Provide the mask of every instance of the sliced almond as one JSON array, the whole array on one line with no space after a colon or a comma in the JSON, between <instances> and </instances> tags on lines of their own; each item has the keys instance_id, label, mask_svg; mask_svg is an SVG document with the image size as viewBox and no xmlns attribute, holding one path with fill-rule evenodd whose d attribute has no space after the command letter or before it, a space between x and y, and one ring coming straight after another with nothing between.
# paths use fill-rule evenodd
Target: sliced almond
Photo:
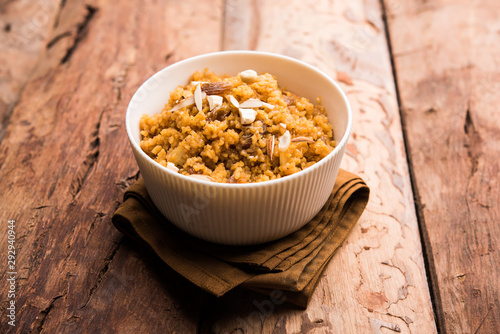
<instances>
[{"instance_id":1,"label":"sliced almond","mask_svg":"<svg viewBox=\"0 0 500 334\"><path fill-rule=\"evenodd\" d=\"M207 98L209 105L210 111L212 111L217 108L221 106L222 106L223 100L224 99L220 96L216 95L208 95Z\"/></svg>"},{"instance_id":2,"label":"sliced almond","mask_svg":"<svg viewBox=\"0 0 500 334\"><path fill-rule=\"evenodd\" d=\"M299 137L295 137L291 139L291 142L300 142L313 143L315 142L312 138L300 136Z\"/></svg>"},{"instance_id":3,"label":"sliced almond","mask_svg":"<svg viewBox=\"0 0 500 334\"><path fill-rule=\"evenodd\" d=\"M279 150L282 152L286 151L288 148L291 142L291 136L289 131L287 130L279 139Z\"/></svg>"},{"instance_id":4,"label":"sliced almond","mask_svg":"<svg viewBox=\"0 0 500 334\"><path fill-rule=\"evenodd\" d=\"M229 101L237 108L239 108L239 103L234 96L230 95L228 95Z\"/></svg>"},{"instance_id":5,"label":"sliced almond","mask_svg":"<svg viewBox=\"0 0 500 334\"><path fill-rule=\"evenodd\" d=\"M188 176L192 178L194 178L200 180L212 182L217 182L213 178L207 175L196 174L192 174Z\"/></svg>"},{"instance_id":6,"label":"sliced almond","mask_svg":"<svg viewBox=\"0 0 500 334\"><path fill-rule=\"evenodd\" d=\"M262 106L268 109L272 109L270 110L274 109L275 106L271 104L264 102L262 102Z\"/></svg>"},{"instance_id":7,"label":"sliced almond","mask_svg":"<svg viewBox=\"0 0 500 334\"><path fill-rule=\"evenodd\" d=\"M281 126L286 129L287 127L285 123L279 123L280 125Z\"/></svg>"},{"instance_id":8,"label":"sliced almond","mask_svg":"<svg viewBox=\"0 0 500 334\"><path fill-rule=\"evenodd\" d=\"M171 110L171 111L175 111L184 107L187 107L194 104L195 102L194 96L193 95L189 97L176 104Z\"/></svg>"},{"instance_id":9,"label":"sliced almond","mask_svg":"<svg viewBox=\"0 0 500 334\"><path fill-rule=\"evenodd\" d=\"M240 106L242 108L258 108L262 106L263 102L257 99L251 98L241 103Z\"/></svg>"},{"instance_id":10,"label":"sliced almond","mask_svg":"<svg viewBox=\"0 0 500 334\"><path fill-rule=\"evenodd\" d=\"M208 82L204 81L191 81L191 84L194 85L204 84Z\"/></svg>"},{"instance_id":11,"label":"sliced almond","mask_svg":"<svg viewBox=\"0 0 500 334\"><path fill-rule=\"evenodd\" d=\"M274 151L275 137L274 135L271 135L267 142L267 153L270 160L272 160Z\"/></svg>"},{"instance_id":12,"label":"sliced almond","mask_svg":"<svg viewBox=\"0 0 500 334\"><path fill-rule=\"evenodd\" d=\"M249 124L253 123L256 117L257 113L254 109L251 109L239 108L240 118L241 123L244 124Z\"/></svg>"},{"instance_id":13,"label":"sliced almond","mask_svg":"<svg viewBox=\"0 0 500 334\"><path fill-rule=\"evenodd\" d=\"M254 82L257 79L258 75L256 71L252 70L247 70L243 71L238 74L243 82L248 83Z\"/></svg>"},{"instance_id":14,"label":"sliced almond","mask_svg":"<svg viewBox=\"0 0 500 334\"><path fill-rule=\"evenodd\" d=\"M168 169L176 173L178 172L179 168L177 168L175 164L171 162L167 162L167 169Z\"/></svg>"},{"instance_id":15,"label":"sliced almond","mask_svg":"<svg viewBox=\"0 0 500 334\"><path fill-rule=\"evenodd\" d=\"M202 109L203 104L202 103L202 97L201 86L202 85L198 84L195 89L194 93L195 103L198 110L199 111L203 110Z\"/></svg>"},{"instance_id":16,"label":"sliced almond","mask_svg":"<svg viewBox=\"0 0 500 334\"><path fill-rule=\"evenodd\" d=\"M195 97L196 96L192 95L191 96L181 101L174 106L171 110L171 111L175 111L181 109L181 108L190 106L194 104L195 104ZM206 97L206 93L202 92L201 94L201 98L202 100Z\"/></svg>"}]
</instances>

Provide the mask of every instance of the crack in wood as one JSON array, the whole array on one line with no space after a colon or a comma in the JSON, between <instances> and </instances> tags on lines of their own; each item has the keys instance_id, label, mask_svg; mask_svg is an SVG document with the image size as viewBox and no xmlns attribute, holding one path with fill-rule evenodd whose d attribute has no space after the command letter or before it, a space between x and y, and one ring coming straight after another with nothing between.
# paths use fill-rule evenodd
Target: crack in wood
<instances>
[{"instance_id":1,"label":"crack in wood","mask_svg":"<svg viewBox=\"0 0 500 334\"><path fill-rule=\"evenodd\" d=\"M44 226L42 231L36 238L33 243L33 250L29 258L28 264L29 262L28 268L29 272L33 272L35 267L40 264L40 260L45 253L44 249L46 245L41 241L48 233L49 235L54 225L52 224L48 224ZM28 234L35 228L35 225L29 227Z\"/></svg>"},{"instance_id":2,"label":"crack in wood","mask_svg":"<svg viewBox=\"0 0 500 334\"><path fill-rule=\"evenodd\" d=\"M383 313L384 312L375 311L373 312L382 315L384 315L400 319L401 320L404 322L407 328L409 333L411 333L410 323L411 324L413 323L413 321L410 317L406 316L401 316L393 314L389 312ZM412 311L414 315L416 313L413 309Z\"/></svg>"},{"instance_id":3,"label":"crack in wood","mask_svg":"<svg viewBox=\"0 0 500 334\"><path fill-rule=\"evenodd\" d=\"M466 200L467 210L470 220L471 212L469 196L470 196L469 188L472 179L477 172L478 171L479 159L481 155L481 143L482 139L479 133L475 128L471 115L470 106L470 102L468 102L468 106L466 112L464 124L464 132L468 141L464 145L467 151L467 156L471 164L471 169L467 180L465 200Z\"/></svg>"},{"instance_id":4,"label":"crack in wood","mask_svg":"<svg viewBox=\"0 0 500 334\"><path fill-rule=\"evenodd\" d=\"M60 4L59 5L59 9L54 20L53 26L54 30L59 24L60 16L63 9L67 1L68 0L61 0Z\"/></svg>"},{"instance_id":5,"label":"crack in wood","mask_svg":"<svg viewBox=\"0 0 500 334\"><path fill-rule=\"evenodd\" d=\"M104 260L104 264L102 268L100 270L97 275L96 281L94 285L90 287L87 300L85 302L82 306L77 309L80 310L86 307L90 301L92 299L93 295L100 285L109 269L110 264L114 258L121 244L122 243L118 243L111 251L111 252L108 257Z\"/></svg>"},{"instance_id":6,"label":"crack in wood","mask_svg":"<svg viewBox=\"0 0 500 334\"><path fill-rule=\"evenodd\" d=\"M63 58L61 60L60 64L63 64L69 61L71 57L81 41L83 40L87 33L89 24L95 15L99 8L88 5L85 6L87 10L87 14L84 19L81 23L77 25L77 32L73 44L67 51Z\"/></svg>"},{"instance_id":7,"label":"crack in wood","mask_svg":"<svg viewBox=\"0 0 500 334\"><path fill-rule=\"evenodd\" d=\"M77 170L73 179L70 185L70 192L74 199L79 193L83 185L89 176L92 169L97 162L99 156L100 150L100 138L99 133L103 116L106 109L102 109L98 121L95 126L89 145L88 152L83 162Z\"/></svg>"},{"instance_id":8,"label":"crack in wood","mask_svg":"<svg viewBox=\"0 0 500 334\"><path fill-rule=\"evenodd\" d=\"M129 67L129 65L127 65L120 73L113 78L113 88L116 93L115 99L114 103L113 101L114 106L117 106L119 102L120 102L122 98L122 94L121 89L126 79Z\"/></svg>"},{"instance_id":9,"label":"crack in wood","mask_svg":"<svg viewBox=\"0 0 500 334\"><path fill-rule=\"evenodd\" d=\"M165 61L169 62L168 61L175 55L175 52L174 51L170 51L165 57Z\"/></svg>"},{"instance_id":10,"label":"crack in wood","mask_svg":"<svg viewBox=\"0 0 500 334\"><path fill-rule=\"evenodd\" d=\"M42 205L32 208L35 210L39 210L44 208L51 207L51 205Z\"/></svg>"},{"instance_id":11,"label":"crack in wood","mask_svg":"<svg viewBox=\"0 0 500 334\"><path fill-rule=\"evenodd\" d=\"M30 333L34 333L36 334L40 333L43 329L44 324L47 317L50 312L53 308L55 301L62 297L64 297L66 293L65 294L57 296L53 298L52 299L47 307L39 312L39 314L36 318L33 328L30 332Z\"/></svg>"},{"instance_id":12,"label":"crack in wood","mask_svg":"<svg viewBox=\"0 0 500 334\"><path fill-rule=\"evenodd\" d=\"M12 104L8 105L4 113L3 118L4 119L0 119L0 144L1 144L5 135L7 128L10 123L11 117L19 101L19 98L22 94L24 90L26 83L24 83L20 89L19 89L17 97L15 99ZM0 159L0 170L5 160L5 158L4 160L2 156L2 159ZM5 151L5 155L7 155L7 148Z\"/></svg>"},{"instance_id":13,"label":"crack in wood","mask_svg":"<svg viewBox=\"0 0 500 334\"><path fill-rule=\"evenodd\" d=\"M7 154L9 149L7 145L6 147L5 145L4 150L0 151L0 170L1 170L5 162ZM4 122L0 123L5 125L5 127L0 127L0 145L2 142L3 136L6 129L6 127L7 123Z\"/></svg>"},{"instance_id":14,"label":"crack in wood","mask_svg":"<svg viewBox=\"0 0 500 334\"><path fill-rule=\"evenodd\" d=\"M392 257L389 263L388 261L381 262L381 264L394 268L401 272L401 273L405 279L405 283L398 289L398 293L397 300L388 302L390 305L397 304L399 301L407 299L408 295L409 295L408 288L414 286L413 279L409 274L404 263L395 256Z\"/></svg>"},{"instance_id":15,"label":"crack in wood","mask_svg":"<svg viewBox=\"0 0 500 334\"><path fill-rule=\"evenodd\" d=\"M71 36L71 32L69 31L59 34L53 38L47 43L46 48L47 49L49 49L54 46L58 42L64 38L67 37Z\"/></svg>"},{"instance_id":16,"label":"crack in wood","mask_svg":"<svg viewBox=\"0 0 500 334\"><path fill-rule=\"evenodd\" d=\"M118 64L115 64L108 69L105 74L105 77L112 79L113 86L113 90L115 94L111 107L113 110L119 104L122 99L122 88L126 82L128 73L130 68L134 62L131 58L136 57L129 54L129 58L127 62L122 66L118 66ZM169 57L173 55L173 52L166 56Z\"/></svg>"},{"instance_id":17,"label":"crack in wood","mask_svg":"<svg viewBox=\"0 0 500 334\"><path fill-rule=\"evenodd\" d=\"M326 323L321 319L321 321L311 321L308 316L307 313L303 313L305 314L302 314L301 333L305 334L316 328L323 327L328 327L328 324Z\"/></svg>"},{"instance_id":18,"label":"crack in wood","mask_svg":"<svg viewBox=\"0 0 500 334\"><path fill-rule=\"evenodd\" d=\"M491 310L492 310L492 307L490 307L489 306L488 311L484 317L482 319L478 327L474 332L474 334L477 334L482 326L485 320L488 316L489 315Z\"/></svg>"},{"instance_id":19,"label":"crack in wood","mask_svg":"<svg viewBox=\"0 0 500 334\"><path fill-rule=\"evenodd\" d=\"M413 323L413 321L410 317L406 316L400 316L389 313L386 313L386 315L393 317L394 317L401 319L408 327L408 331L409 329L410 331L409 324Z\"/></svg>"},{"instance_id":20,"label":"crack in wood","mask_svg":"<svg viewBox=\"0 0 500 334\"><path fill-rule=\"evenodd\" d=\"M81 318L82 317L73 315L71 316L70 317L66 319L66 323L68 323L68 324L80 321Z\"/></svg>"},{"instance_id":21,"label":"crack in wood","mask_svg":"<svg viewBox=\"0 0 500 334\"><path fill-rule=\"evenodd\" d=\"M85 240L85 243L86 245L92 233L95 228L95 224L97 221L98 220L105 216L106 215L102 212L97 212L94 216L94 218L91 224Z\"/></svg>"},{"instance_id":22,"label":"crack in wood","mask_svg":"<svg viewBox=\"0 0 500 334\"><path fill-rule=\"evenodd\" d=\"M286 322L287 318L285 316L281 316L278 321L275 325L275 327L273 330L272 334L287 334L286 327Z\"/></svg>"},{"instance_id":23,"label":"crack in wood","mask_svg":"<svg viewBox=\"0 0 500 334\"><path fill-rule=\"evenodd\" d=\"M480 155L479 145L481 144L481 138L479 132L475 128L474 124L471 117L470 107L468 107L466 111L464 126L464 131L469 141L464 145L467 149L467 155L472 164L470 177L474 176L478 169L478 162Z\"/></svg>"},{"instance_id":24,"label":"crack in wood","mask_svg":"<svg viewBox=\"0 0 500 334\"><path fill-rule=\"evenodd\" d=\"M400 327L396 324L383 321L379 319L373 318L369 318L371 329L372 329L372 333L377 334L383 334L383 333L380 328L386 328L395 332L401 332L401 331Z\"/></svg>"},{"instance_id":25,"label":"crack in wood","mask_svg":"<svg viewBox=\"0 0 500 334\"><path fill-rule=\"evenodd\" d=\"M131 185L137 181L140 175L140 171L138 169L135 173L129 176L124 179L120 180L117 182L114 184L124 189L126 189Z\"/></svg>"},{"instance_id":26,"label":"crack in wood","mask_svg":"<svg viewBox=\"0 0 500 334\"><path fill-rule=\"evenodd\" d=\"M60 272L61 273L65 270L68 258L69 258L72 252L72 241L77 224L73 224L69 232L67 233L68 237L66 243L65 252L65 256L62 261L63 264L62 269Z\"/></svg>"},{"instance_id":27,"label":"crack in wood","mask_svg":"<svg viewBox=\"0 0 500 334\"><path fill-rule=\"evenodd\" d=\"M380 27L375 23L373 19L369 18L366 18L363 22L373 30L375 34L379 34L380 32Z\"/></svg>"},{"instance_id":28,"label":"crack in wood","mask_svg":"<svg viewBox=\"0 0 500 334\"><path fill-rule=\"evenodd\" d=\"M392 45L389 27L389 18L386 3L389 0L379 0L385 32L387 47L389 52L392 71L397 102L400 116L400 120L403 138L403 142L407 160L412 192L414 199L415 211L419 227L418 229L420 237L425 270L427 274L427 284L430 294L430 298L436 321L435 321L437 333L444 332L445 326L443 307L439 290L436 267L433 255L432 248L426 226L426 222L423 210L423 206L416 180L413 161L409 145L407 122L404 107L402 103L401 94L398 82L398 77L395 64L395 53Z\"/></svg>"}]
</instances>

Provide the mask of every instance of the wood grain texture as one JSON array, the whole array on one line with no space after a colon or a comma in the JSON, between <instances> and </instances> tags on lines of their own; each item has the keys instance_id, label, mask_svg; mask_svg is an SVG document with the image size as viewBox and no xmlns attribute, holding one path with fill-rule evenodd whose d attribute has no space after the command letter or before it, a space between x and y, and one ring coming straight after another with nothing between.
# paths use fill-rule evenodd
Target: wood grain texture
<instances>
[{"instance_id":1,"label":"wood grain texture","mask_svg":"<svg viewBox=\"0 0 500 334\"><path fill-rule=\"evenodd\" d=\"M431 333L436 331L427 286L390 63L379 4L377 0L341 2L322 0L312 4L301 1L153 1L112 3L96 0L64 2L50 23L52 27L46 46L21 94L10 119L0 146L0 197L2 220L16 219L18 256L17 328L13 329L0 322L0 332L65 333L83 332L102 333L145 333L168 332L191 333L357 333L418 332ZM147 77L168 64L193 55L220 49L255 49L282 53L311 63L341 82L353 106L355 125L343 166L361 175L372 188L372 198L364 216L327 268L309 308L304 311L252 292L236 290L218 300L202 293L163 265L149 252L126 240L111 226L110 217L121 199L124 189L138 177L137 167L129 149L123 122L127 104L135 90ZM0 285L0 313L4 315L6 307L6 285ZM5 250L6 234L0 232L0 244ZM6 252L0 252L0 263L6 263ZM467 133L474 133L475 123L469 123Z\"/></svg>"},{"instance_id":2,"label":"wood grain texture","mask_svg":"<svg viewBox=\"0 0 500 334\"><path fill-rule=\"evenodd\" d=\"M409 147L412 159L415 183L420 197L419 204L425 226L430 259L433 263L436 298L439 302L439 313L443 331L449 333L497 333L500 327L500 256L499 252L500 234L500 189L499 185L500 157L500 113L498 107L500 103L500 24L498 20L500 9L497 1L441 1L430 2L412 1L387 2L390 32Z\"/></svg>"},{"instance_id":3,"label":"wood grain texture","mask_svg":"<svg viewBox=\"0 0 500 334\"><path fill-rule=\"evenodd\" d=\"M332 77L340 81L353 107L354 117L353 133L342 167L361 175L371 188L371 200L361 220L328 266L307 310L302 311L285 304L279 306L268 297L245 291L236 291L220 299L209 303L203 308L207 314L202 320L202 333L333 333L432 333L436 331L420 244L418 227L414 206L390 61L380 7L378 1L315 1L314 5L301 1L237 1L227 1L223 46L226 49L254 49L280 53L303 60L319 68Z\"/></svg>"},{"instance_id":4,"label":"wood grain texture","mask_svg":"<svg viewBox=\"0 0 500 334\"><path fill-rule=\"evenodd\" d=\"M37 0L33 1L6 1L0 2L0 141L3 136L5 128L22 88L28 79L47 43L47 37L51 30L52 24L59 8L59 0Z\"/></svg>"},{"instance_id":5,"label":"wood grain texture","mask_svg":"<svg viewBox=\"0 0 500 334\"><path fill-rule=\"evenodd\" d=\"M135 251L136 246L123 241L121 235L111 224L110 218L121 199L125 188L138 177L138 170L127 140L124 123L126 107L133 93L145 79L161 68L176 60L202 53L217 50L220 44L222 2L175 1L165 2L150 1L113 3L106 1L67 1L56 17L49 47L45 49L12 114L0 147L0 199L2 226L10 219L16 220L17 246L17 327L9 327L2 318L0 329L1 333L79 333L153 333L171 329L183 333L196 332L198 314L197 309L202 294L166 268L149 252ZM4 318L7 303L7 284L0 285L0 312ZM0 238L1 249L7 250L7 234L2 231ZM0 262L5 265L7 252L1 251ZM6 277L3 269L1 279L5 282Z\"/></svg>"}]
</instances>

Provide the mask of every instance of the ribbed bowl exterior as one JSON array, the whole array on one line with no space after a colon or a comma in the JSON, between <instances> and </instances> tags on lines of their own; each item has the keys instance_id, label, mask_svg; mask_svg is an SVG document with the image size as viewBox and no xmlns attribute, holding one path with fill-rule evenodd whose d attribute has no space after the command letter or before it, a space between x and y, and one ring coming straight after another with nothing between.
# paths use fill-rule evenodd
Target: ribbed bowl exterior
<instances>
[{"instance_id":1,"label":"ribbed bowl exterior","mask_svg":"<svg viewBox=\"0 0 500 334\"><path fill-rule=\"evenodd\" d=\"M157 208L171 222L182 230L196 237L216 243L232 245L245 245L261 243L278 239L299 229L318 213L328 198L333 188L350 132L351 122L350 108L346 98L336 83L331 87L335 100L332 106L341 102L345 105L336 106L335 114L329 113L329 121L342 123L343 128L335 129L336 134L341 133L341 138L336 138L338 144L335 150L314 166L293 175L274 181L246 184L221 184L197 180L170 171L155 162L142 151L138 144L138 119L137 114L142 111L136 107L141 104L133 99L137 96L137 92L132 99L127 112L127 129L134 154L148 191ZM212 61L221 55L238 60L238 55L243 55L242 63L247 64L248 56L269 57L274 61L285 60L291 67L295 62L302 68L307 65L287 57L251 51L237 51L205 55ZM138 96L144 100L148 100L148 94L156 93L156 88L147 89L148 80L138 91L145 86L146 90ZM280 78L280 73L275 73L271 67L268 71ZM329 97L322 94L323 104ZM165 102L168 98L168 93L163 93ZM300 95L302 91L289 89ZM248 68L239 66L239 72ZM188 69L187 77L193 72ZM231 73L231 71L222 71L222 73ZM181 81L174 85L185 83ZM338 116L339 112L346 114ZM156 111L161 111L162 106Z\"/></svg>"}]
</instances>

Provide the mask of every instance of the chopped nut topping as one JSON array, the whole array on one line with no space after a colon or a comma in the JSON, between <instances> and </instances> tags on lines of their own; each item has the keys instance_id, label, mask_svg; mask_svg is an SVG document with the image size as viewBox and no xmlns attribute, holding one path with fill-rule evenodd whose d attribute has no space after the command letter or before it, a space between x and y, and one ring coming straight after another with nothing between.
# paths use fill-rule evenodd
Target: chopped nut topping
<instances>
[{"instance_id":1,"label":"chopped nut topping","mask_svg":"<svg viewBox=\"0 0 500 334\"><path fill-rule=\"evenodd\" d=\"M275 138L274 135L271 135L267 142L267 153L270 160L272 160L274 151Z\"/></svg>"},{"instance_id":2,"label":"chopped nut topping","mask_svg":"<svg viewBox=\"0 0 500 334\"><path fill-rule=\"evenodd\" d=\"M240 104L240 107L243 108L258 108L262 106L263 104L263 102L257 99L252 98L250 99L249 99Z\"/></svg>"},{"instance_id":3,"label":"chopped nut topping","mask_svg":"<svg viewBox=\"0 0 500 334\"><path fill-rule=\"evenodd\" d=\"M333 139L333 128L318 97L315 102L285 90L279 86L275 77L271 74L260 72L261 68L255 65L258 71L250 70L244 71L235 76L223 75L219 76L206 70L194 72L186 85L176 87L164 101L166 105L159 114L153 115L143 114L139 126L143 151L170 172L201 180L200 185L211 186L210 182L235 183L260 182L278 179L298 172L316 163L328 155L337 143Z\"/></svg>"},{"instance_id":4,"label":"chopped nut topping","mask_svg":"<svg viewBox=\"0 0 500 334\"><path fill-rule=\"evenodd\" d=\"M194 94L195 103L198 110L199 111L201 111L203 106L202 99L201 85L199 84L198 84L195 89Z\"/></svg>"},{"instance_id":5,"label":"chopped nut topping","mask_svg":"<svg viewBox=\"0 0 500 334\"><path fill-rule=\"evenodd\" d=\"M230 95L228 95L229 101L237 108L239 108L239 103L234 96Z\"/></svg>"},{"instance_id":6,"label":"chopped nut topping","mask_svg":"<svg viewBox=\"0 0 500 334\"><path fill-rule=\"evenodd\" d=\"M171 111L175 111L184 107L187 107L195 103L194 96L191 96L187 98L176 104L171 110Z\"/></svg>"},{"instance_id":7,"label":"chopped nut topping","mask_svg":"<svg viewBox=\"0 0 500 334\"><path fill-rule=\"evenodd\" d=\"M208 82L204 81L191 81L191 84L194 85L204 84Z\"/></svg>"},{"instance_id":8,"label":"chopped nut topping","mask_svg":"<svg viewBox=\"0 0 500 334\"><path fill-rule=\"evenodd\" d=\"M300 137L296 137L291 139L291 142L300 142L312 143L316 142L311 138L307 137L302 137L302 136Z\"/></svg>"},{"instance_id":9,"label":"chopped nut topping","mask_svg":"<svg viewBox=\"0 0 500 334\"><path fill-rule=\"evenodd\" d=\"M189 177L205 181L216 182L212 177L206 175L194 174L190 174Z\"/></svg>"},{"instance_id":10,"label":"chopped nut topping","mask_svg":"<svg viewBox=\"0 0 500 334\"><path fill-rule=\"evenodd\" d=\"M208 83L203 83L201 87L201 90L206 93L210 95L219 95L223 93L231 87L231 84L226 82L210 82Z\"/></svg>"},{"instance_id":11,"label":"chopped nut topping","mask_svg":"<svg viewBox=\"0 0 500 334\"><path fill-rule=\"evenodd\" d=\"M262 102L262 106L263 106L268 109L272 109L270 110L274 109L275 106L271 104L264 102Z\"/></svg>"},{"instance_id":12,"label":"chopped nut topping","mask_svg":"<svg viewBox=\"0 0 500 334\"><path fill-rule=\"evenodd\" d=\"M287 130L284 134L284 135L279 138L279 150L282 152L286 151L288 148L291 142L291 136L289 131Z\"/></svg>"},{"instance_id":13,"label":"chopped nut topping","mask_svg":"<svg viewBox=\"0 0 500 334\"><path fill-rule=\"evenodd\" d=\"M221 96L215 95L208 95L207 98L209 105L210 112L211 110L212 112L215 108L219 108L221 105L222 107L223 99Z\"/></svg>"},{"instance_id":14,"label":"chopped nut topping","mask_svg":"<svg viewBox=\"0 0 500 334\"><path fill-rule=\"evenodd\" d=\"M251 109L239 108L240 116L241 119L240 120L242 124L250 124L255 120L257 113L254 109Z\"/></svg>"},{"instance_id":15,"label":"chopped nut topping","mask_svg":"<svg viewBox=\"0 0 500 334\"><path fill-rule=\"evenodd\" d=\"M168 169L176 173L178 172L179 168L177 168L175 164L171 162L167 162L167 169Z\"/></svg>"},{"instance_id":16,"label":"chopped nut topping","mask_svg":"<svg viewBox=\"0 0 500 334\"><path fill-rule=\"evenodd\" d=\"M192 95L187 98L181 101L174 106L171 110L171 111L175 111L181 109L181 108L190 106L194 104L195 104L195 95ZM206 97L206 93L202 92L201 93L201 100L202 100Z\"/></svg>"},{"instance_id":17,"label":"chopped nut topping","mask_svg":"<svg viewBox=\"0 0 500 334\"><path fill-rule=\"evenodd\" d=\"M256 71L252 70L247 70L243 71L238 74L243 82L247 83L251 83L255 81L258 76Z\"/></svg>"}]
</instances>

